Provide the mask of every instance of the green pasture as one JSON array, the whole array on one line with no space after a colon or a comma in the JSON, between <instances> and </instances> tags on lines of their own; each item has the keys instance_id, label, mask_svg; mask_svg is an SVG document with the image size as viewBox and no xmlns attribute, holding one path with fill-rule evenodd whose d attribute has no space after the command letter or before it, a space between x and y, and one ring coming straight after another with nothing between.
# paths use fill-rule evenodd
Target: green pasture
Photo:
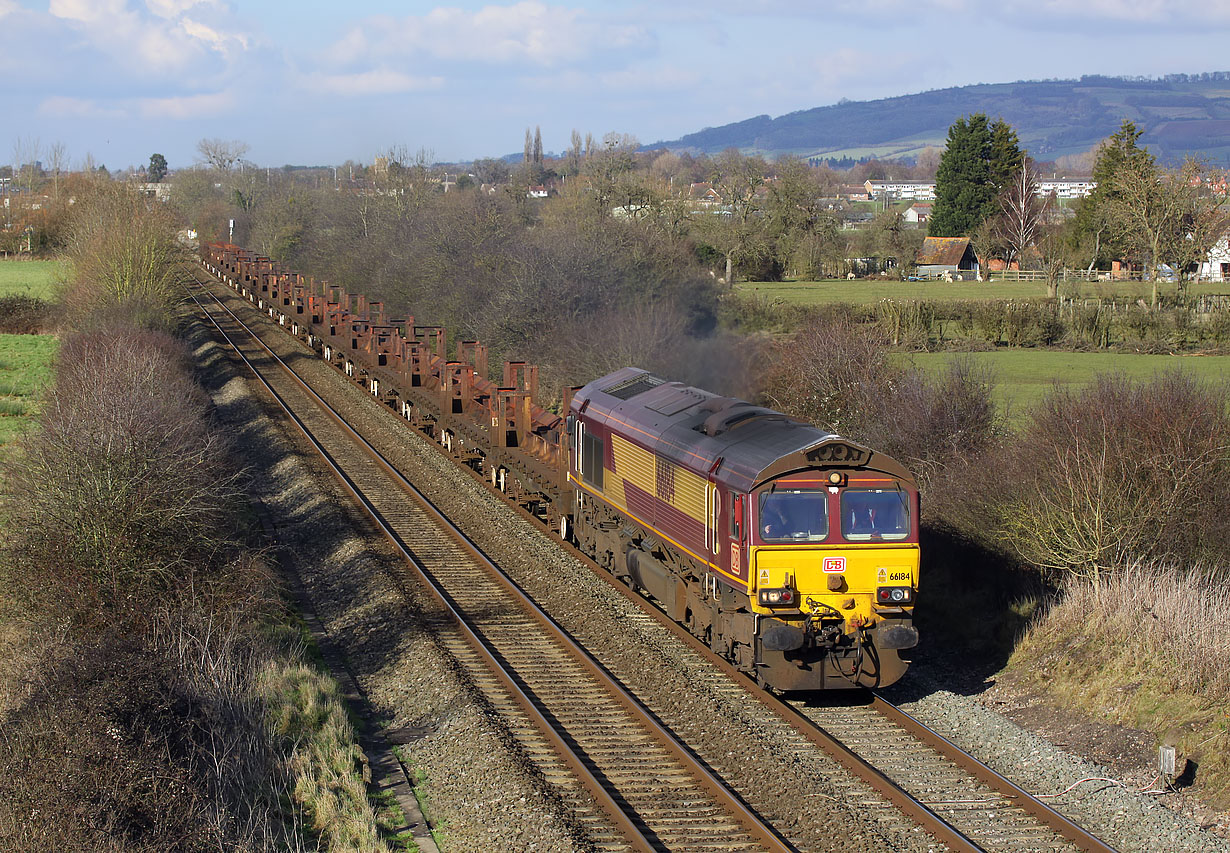
<instances>
[{"instance_id":1,"label":"green pasture","mask_svg":"<svg viewBox=\"0 0 1230 853\"><path fill-rule=\"evenodd\" d=\"M39 412L42 395L52 380L52 362L59 346L57 338L50 335L26 335L0 334L0 446L8 444L31 424Z\"/></svg>"},{"instance_id":2,"label":"green pasture","mask_svg":"<svg viewBox=\"0 0 1230 853\"><path fill-rule=\"evenodd\" d=\"M733 286L737 294L803 306L817 306L838 303L866 304L884 299L917 300L1011 300L1042 299L1046 297L1046 284L1040 281L946 282L938 281L909 282L886 280L826 280L822 281L738 282ZM1067 298L1109 299L1115 297L1149 300L1153 284L1139 281L1117 282L1073 282L1060 284L1060 296ZM1190 294L1230 293L1230 283L1190 283L1187 288ZM1158 283L1159 295L1174 295L1177 289L1174 284Z\"/></svg>"},{"instance_id":3,"label":"green pasture","mask_svg":"<svg viewBox=\"0 0 1230 853\"><path fill-rule=\"evenodd\" d=\"M61 261L47 260L0 260L0 296L23 295L49 301L54 300L56 285L65 276L65 266Z\"/></svg>"},{"instance_id":4,"label":"green pasture","mask_svg":"<svg viewBox=\"0 0 1230 853\"><path fill-rule=\"evenodd\" d=\"M1027 422L1030 412L1056 385L1074 389L1089 382L1099 373L1118 373L1134 379L1148 380L1158 373L1176 369L1189 372L1205 381L1221 381L1230 374L1230 356L1173 355L1153 355L1098 352L1075 352L1029 349L1006 349L1001 351L962 353L917 353L898 357L928 371L941 371L952 358L967 358L991 371L995 401L1013 426L1022 426Z\"/></svg>"}]
</instances>

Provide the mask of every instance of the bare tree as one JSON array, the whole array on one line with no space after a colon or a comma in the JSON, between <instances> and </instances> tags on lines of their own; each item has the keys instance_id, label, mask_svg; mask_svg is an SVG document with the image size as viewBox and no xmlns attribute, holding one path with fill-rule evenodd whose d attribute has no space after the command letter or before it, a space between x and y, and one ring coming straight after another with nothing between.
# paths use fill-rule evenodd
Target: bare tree
<instances>
[{"instance_id":1,"label":"bare tree","mask_svg":"<svg viewBox=\"0 0 1230 853\"><path fill-rule=\"evenodd\" d=\"M722 212L716 221L709 223L710 238L716 241L715 246L726 256L725 282L732 283L736 263L747 260L763 252L763 220L757 215L761 208L761 200L758 191L764 184L767 167L762 159L744 156L735 149L728 149L715 158L712 185L721 197Z\"/></svg>"},{"instance_id":2,"label":"bare tree","mask_svg":"<svg viewBox=\"0 0 1230 853\"><path fill-rule=\"evenodd\" d=\"M238 140L227 141L215 138L199 140L197 147L198 151L210 167L222 171L230 171L242 158L249 150L248 144Z\"/></svg>"},{"instance_id":3,"label":"bare tree","mask_svg":"<svg viewBox=\"0 0 1230 853\"><path fill-rule=\"evenodd\" d=\"M1037 251L1038 264L1045 277L1047 288L1047 298L1057 299L1059 278L1066 267L1069 251L1065 236L1060 227L1043 225L1035 235L1034 244Z\"/></svg>"},{"instance_id":4,"label":"bare tree","mask_svg":"<svg viewBox=\"0 0 1230 853\"><path fill-rule=\"evenodd\" d=\"M14 162L13 167L20 186L28 193L32 193L34 181L37 176L38 163L42 150L41 141L36 137L20 137L14 142L13 151Z\"/></svg>"},{"instance_id":5,"label":"bare tree","mask_svg":"<svg viewBox=\"0 0 1230 853\"><path fill-rule=\"evenodd\" d=\"M61 173L67 164L67 149L65 144L61 141L57 141L48 148L48 164L51 170L53 181L53 198L58 199L58 187Z\"/></svg>"},{"instance_id":6,"label":"bare tree","mask_svg":"<svg viewBox=\"0 0 1230 853\"><path fill-rule=\"evenodd\" d=\"M1039 197L1037 193L1038 185L1036 171L1027 158L1022 158L1021 166L999 197L1000 213L996 220L997 230L1007 249L1006 263L1010 264L1015 260L1023 270L1025 264L1025 252L1034 245L1046 216L1049 199Z\"/></svg>"},{"instance_id":7,"label":"bare tree","mask_svg":"<svg viewBox=\"0 0 1230 853\"><path fill-rule=\"evenodd\" d=\"M1214 191L1211 187L1224 184L1225 174L1210 172L1199 162L1188 158L1173 181L1183 187L1186 207L1182 215L1182 232L1172 244L1174 265L1180 288L1184 288L1183 275L1188 269L1195 267L1195 275L1198 279L1200 267L1207 259L1212 248L1226 233L1230 225L1230 205L1225 196Z\"/></svg>"}]
</instances>

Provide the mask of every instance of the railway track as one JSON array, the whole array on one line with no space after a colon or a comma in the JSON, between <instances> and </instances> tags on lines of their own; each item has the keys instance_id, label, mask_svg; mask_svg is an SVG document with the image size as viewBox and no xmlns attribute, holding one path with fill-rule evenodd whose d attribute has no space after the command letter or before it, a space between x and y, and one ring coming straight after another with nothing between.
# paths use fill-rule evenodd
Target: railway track
<instances>
[{"instance_id":1,"label":"railway track","mask_svg":"<svg viewBox=\"0 0 1230 853\"><path fill-rule=\"evenodd\" d=\"M880 812L890 803L951 849L1000 851L1053 850L1080 850L1106 853L1112 849L940 738L902 715L881 699L860 703L835 703L827 696L823 705L797 701L786 703L758 688L653 608L648 609L654 619L689 645L712 668L704 686L718 698L752 695L773 712L791 737L791 749L804 756L818 747L860 779L874 794L870 797L860 788L851 788L850 797L863 798L866 809ZM526 643L534 627L502 615L485 623L487 631L527 648L529 659L558 661L559 651L550 644ZM495 614L504 612L508 587L466 598L476 612ZM657 753L625 762L626 773L613 772L616 780L663 772ZM698 849L702 838L682 832L668 839L655 833L649 842L658 849ZM726 831L739 820L716 811L697 817L695 802L678 804L691 815L691 828L712 819ZM597 828L601 821L592 805L587 808L579 799L575 805L584 822L594 824L594 838L619 846L611 830ZM411 533L412 553L430 554L434 548L431 532ZM665 790L683 790L696 783L683 775L665 774ZM644 601L599 569L596 574L641 608ZM765 849L749 834L742 834L730 849ZM590 703L567 700L576 694L565 691L550 708ZM583 730L594 723L593 713L583 713L575 724ZM453 582L464 589L470 569L460 569ZM529 750L549 768L545 749L536 745ZM440 555L441 576L449 575L450 556ZM547 778L567 778L566 770L544 769ZM564 671L580 667L574 663L551 663ZM649 801L663 800L660 788ZM745 790L742 797L751 802L755 795ZM610 737L612 725L598 726ZM544 697L552 695L552 688L542 686ZM532 742L528 729L519 733Z\"/></svg>"},{"instance_id":2,"label":"railway track","mask_svg":"<svg viewBox=\"0 0 1230 853\"><path fill-rule=\"evenodd\" d=\"M565 792L600 849L776 851L794 850L666 730L650 713L525 595L413 486L400 475L269 349L240 340L240 333L259 343L259 337L217 299L212 306L198 300L205 314L256 375L405 558L407 584L425 583L449 612L458 631L444 643L473 676L480 691L502 715L523 718L516 731L548 779Z\"/></svg>"}]
</instances>

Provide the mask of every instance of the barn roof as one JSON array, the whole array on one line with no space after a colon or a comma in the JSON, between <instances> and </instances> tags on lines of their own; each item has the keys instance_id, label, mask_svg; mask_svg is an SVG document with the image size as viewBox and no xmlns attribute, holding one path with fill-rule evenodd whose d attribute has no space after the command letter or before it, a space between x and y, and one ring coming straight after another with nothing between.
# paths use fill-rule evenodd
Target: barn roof
<instances>
[{"instance_id":1,"label":"barn roof","mask_svg":"<svg viewBox=\"0 0 1230 853\"><path fill-rule=\"evenodd\" d=\"M955 267L959 265L969 247L969 237L926 237L916 259L916 265L942 265Z\"/></svg>"}]
</instances>

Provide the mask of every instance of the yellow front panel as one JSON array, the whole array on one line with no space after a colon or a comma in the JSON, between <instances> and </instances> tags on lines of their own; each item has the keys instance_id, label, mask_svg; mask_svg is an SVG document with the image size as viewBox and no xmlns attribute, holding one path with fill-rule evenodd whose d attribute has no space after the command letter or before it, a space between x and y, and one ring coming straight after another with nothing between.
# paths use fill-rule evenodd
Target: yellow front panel
<instances>
[{"instance_id":1,"label":"yellow front panel","mask_svg":"<svg viewBox=\"0 0 1230 853\"><path fill-rule=\"evenodd\" d=\"M756 589L785 586L788 575L792 578L803 610L808 613L813 609L807 605L808 597L840 610L849 619L854 614L870 620L872 600L877 586L911 586L917 588L919 554L917 545L875 546L855 546L847 544L834 546L771 546L754 548L752 556ZM846 588L836 593L827 588L829 574L842 574ZM825 559L841 562L841 572L824 572ZM856 606L848 610L843 605L853 598Z\"/></svg>"}]
</instances>

